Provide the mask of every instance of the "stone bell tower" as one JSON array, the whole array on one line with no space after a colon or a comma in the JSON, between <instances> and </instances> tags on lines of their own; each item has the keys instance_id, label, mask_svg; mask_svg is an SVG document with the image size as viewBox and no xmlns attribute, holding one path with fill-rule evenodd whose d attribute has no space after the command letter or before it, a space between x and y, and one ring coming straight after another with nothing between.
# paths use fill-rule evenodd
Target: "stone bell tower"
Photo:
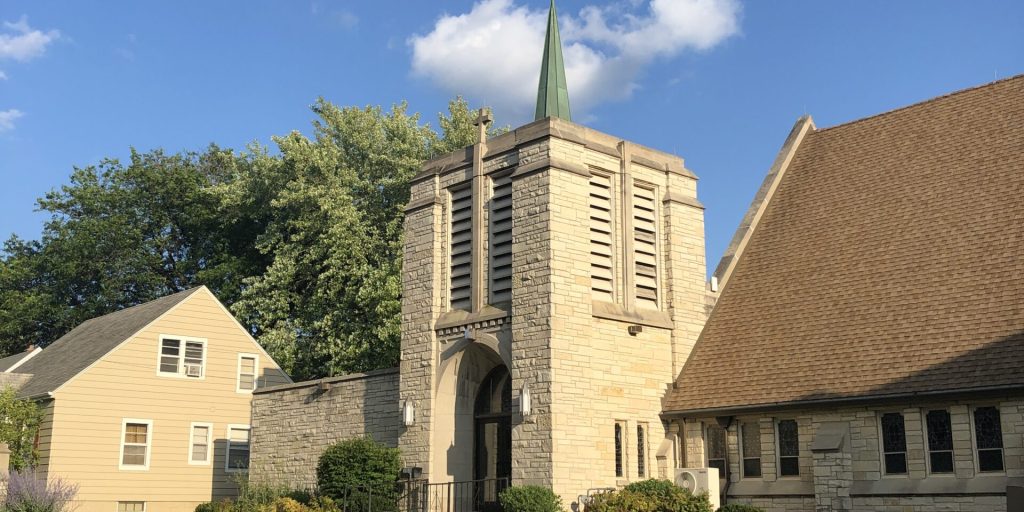
<instances>
[{"instance_id":1,"label":"stone bell tower","mask_svg":"<svg viewBox=\"0 0 1024 512\"><path fill-rule=\"evenodd\" d=\"M493 138L486 137L490 114L482 110L477 120L480 141L471 147L428 161L414 179L405 222L400 401L411 414L398 443L409 466L418 466L432 482L511 478L513 484L551 485L568 506L588 490L666 474L676 462L676 435L660 421L661 398L682 367L706 318L706 300L703 208L696 198L696 176L684 167L683 159L571 123L556 13L552 2L534 122Z\"/></svg>"}]
</instances>

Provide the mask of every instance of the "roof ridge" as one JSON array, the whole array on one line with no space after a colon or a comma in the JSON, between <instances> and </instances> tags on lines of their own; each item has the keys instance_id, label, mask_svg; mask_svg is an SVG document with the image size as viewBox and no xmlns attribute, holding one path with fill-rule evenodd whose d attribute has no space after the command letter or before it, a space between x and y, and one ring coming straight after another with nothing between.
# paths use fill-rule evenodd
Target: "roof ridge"
<instances>
[{"instance_id":1,"label":"roof ridge","mask_svg":"<svg viewBox=\"0 0 1024 512\"><path fill-rule=\"evenodd\" d=\"M199 285L193 287L147 301L97 316L91 317L84 320L62 335L46 344L44 348L48 348L54 345L70 334L77 330L109 316L117 314L137 308L141 306L149 305L155 302L171 298L176 296L185 294L189 295L205 285Z\"/></svg>"},{"instance_id":2,"label":"roof ridge","mask_svg":"<svg viewBox=\"0 0 1024 512\"><path fill-rule=\"evenodd\" d=\"M118 313L149 304L158 301L171 298L181 294L191 293L203 287L205 285L198 285L185 289L144 302L130 306L98 316L90 318L84 321L80 325L92 320L96 320L106 316Z\"/></svg>"},{"instance_id":3,"label":"roof ridge","mask_svg":"<svg viewBox=\"0 0 1024 512\"><path fill-rule=\"evenodd\" d=\"M824 128L817 129L814 133L819 133L835 129L840 128L892 114L926 104L946 99L955 96L1002 83L1024 78L1024 73L1012 76L973 86L923 100L864 117L845 122Z\"/></svg>"}]
</instances>

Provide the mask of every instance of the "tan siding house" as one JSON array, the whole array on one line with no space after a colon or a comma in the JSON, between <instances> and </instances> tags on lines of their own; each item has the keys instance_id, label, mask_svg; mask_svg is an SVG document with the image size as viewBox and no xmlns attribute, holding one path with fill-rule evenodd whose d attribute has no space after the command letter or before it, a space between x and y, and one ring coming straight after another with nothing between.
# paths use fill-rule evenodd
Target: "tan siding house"
<instances>
[{"instance_id":1,"label":"tan siding house","mask_svg":"<svg viewBox=\"0 0 1024 512\"><path fill-rule=\"evenodd\" d=\"M233 477L247 469L251 395L252 388L291 382L281 369L204 286L85 322L17 370L34 375L19 393L43 402L47 414L39 435L40 469L49 477L60 477L79 484L79 512L167 512L190 511L199 503L236 494Z\"/></svg>"}]
</instances>

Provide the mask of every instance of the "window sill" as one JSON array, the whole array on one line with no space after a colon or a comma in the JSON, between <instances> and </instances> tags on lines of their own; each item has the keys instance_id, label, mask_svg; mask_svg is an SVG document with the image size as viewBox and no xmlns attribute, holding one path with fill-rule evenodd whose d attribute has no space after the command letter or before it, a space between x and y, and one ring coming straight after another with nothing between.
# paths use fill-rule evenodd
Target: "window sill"
<instances>
[{"instance_id":1,"label":"window sill","mask_svg":"<svg viewBox=\"0 0 1024 512\"><path fill-rule=\"evenodd\" d=\"M673 326L670 315L666 312L655 310L643 310L627 311L621 306L617 304L601 301L592 301L592 316L605 319L643 325L653 327L671 329Z\"/></svg>"},{"instance_id":2,"label":"window sill","mask_svg":"<svg viewBox=\"0 0 1024 512\"><path fill-rule=\"evenodd\" d=\"M883 479L875 481L854 481L850 490L851 496L897 495L932 494L998 494L1005 493L1007 485L1019 485L1024 482L1024 478L1008 478L1004 476L985 475L969 478L950 478L946 476L930 476L923 479Z\"/></svg>"},{"instance_id":3,"label":"window sill","mask_svg":"<svg viewBox=\"0 0 1024 512\"><path fill-rule=\"evenodd\" d=\"M814 496L814 486L813 481L797 480L788 478L784 480L770 481L765 481L761 479L752 479L748 478L733 483L728 487L728 496Z\"/></svg>"},{"instance_id":4,"label":"window sill","mask_svg":"<svg viewBox=\"0 0 1024 512\"><path fill-rule=\"evenodd\" d=\"M190 380L201 381L205 380L206 373L204 369L203 375L199 377L190 377L184 374L179 373L157 372L157 377L159 377Z\"/></svg>"}]
</instances>

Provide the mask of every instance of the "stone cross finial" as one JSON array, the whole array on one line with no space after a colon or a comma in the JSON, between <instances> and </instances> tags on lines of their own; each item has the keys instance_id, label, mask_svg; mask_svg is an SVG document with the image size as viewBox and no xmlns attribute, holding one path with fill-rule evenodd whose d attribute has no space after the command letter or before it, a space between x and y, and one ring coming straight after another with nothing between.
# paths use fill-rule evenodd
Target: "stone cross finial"
<instances>
[{"instance_id":1,"label":"stone cross finial","mask_svg":"<svg viewBox=\"0 0 1024 512\"><path fill-rule=\"evenodd\" d=\"M493 122L493 118L488 108L482 108L478 110L478 115L473 124L478 127L478 141L482 143L486 142L487 130L488 125Z\"/></svg>"}]
</instances>

